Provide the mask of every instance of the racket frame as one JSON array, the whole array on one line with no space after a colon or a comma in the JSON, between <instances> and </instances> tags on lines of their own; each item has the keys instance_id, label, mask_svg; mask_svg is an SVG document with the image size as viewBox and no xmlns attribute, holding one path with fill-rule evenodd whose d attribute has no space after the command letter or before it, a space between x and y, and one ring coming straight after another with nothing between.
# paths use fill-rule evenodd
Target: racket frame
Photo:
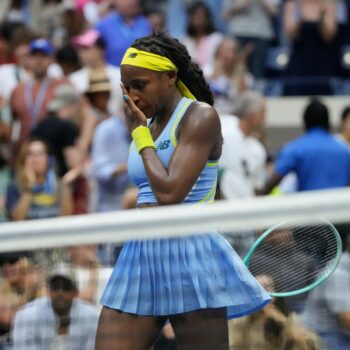
<instances>
[{"instance_id":1,"label":"racket frame","mask_svg":"<svg viewBox=\"0 0 350 350\"><path fill-rule=\"evenodd\" d=\"M327 220L323 219L319 219L323 222L330 227L336 239L337 247L337 253L335 262L332 267L326 274L321 277L317 279L312 283L305 287L289 292L269 292L270 297L288 297L297 295L308 292L317 287L327 280L333 273L336 269L340 261L342 254L342 241L340 236L337 230L334 225ZM288 220L287 222L279 223L272 226L263 232L256 240L253 244L244 258L243 261L249 270L249 264L252 257L255 251L260 245L262 241L276 229L289 223Z\"/></svg>"}]
</instances>

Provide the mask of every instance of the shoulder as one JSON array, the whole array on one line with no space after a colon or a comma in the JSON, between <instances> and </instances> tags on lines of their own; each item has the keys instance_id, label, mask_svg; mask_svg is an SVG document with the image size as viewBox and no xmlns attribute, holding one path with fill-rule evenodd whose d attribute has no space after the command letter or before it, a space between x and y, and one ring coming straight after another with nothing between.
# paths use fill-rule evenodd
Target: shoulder
<instances>
[{"instance_id":1,"label":"shoulder","mask_svg":"<svg viewBox=\"0 0 350 350\"><path fill-rule=\"evenodd\" d=\"M142 24L146 26L146 27L150 27L150 25L149 21L146 16L142 15L140 15L136 17L136 21L140 24Z\"/></svg>"},{"instance_id":2,"label":"shoulder","mask_svg":"<svg viewBox=\"0 0 350 350\"><path fill-rule=\"evenodd\" d=\"M79 314L80 313L81 313L87 317L93 317L98 318L99 316L99 312L96 306L89 303L80 299L75 299L74 302L74 306Z\"/></svg>"},{"instance_id":3,"label":"shoulder","mask_svg":"<svg viewBox=\"0 0 350 350\"><path fill-rule=\"evenodd\" d=\"M282 147L281 152L296 152L303 149L303 148L308 142L308 138L306 134L288 142Z\"/></svg>"},{"instance_id":4,"label":"shoulder","mask_svg":"<svg viewBox=\"0 0 350 350\"><path fill-rule=\"evenodd\" d=\"M12 96L15 95L23 93L24 89L24 84L25 83L21 82L17 84L12 93Z\"/></svg>"},{"instance_id":5,"label":"shoulder","mask_svg":"<svg viewBox=\"0 0 350 350\"><path fill-rule=\"evenodd\" d=\"M12 75L14 74L16 67L16 65L12 64L5 64L0 66L0 74L1 76Z\"/></svg>"},{"instance_id":6,"label":"shoulder","mask_svg":"<svg viewBox=\"0 0 350 350\"><path fill-rule=\"evenodd\" d=\"M184 120L183 125L187 127L191 127L195 128L199 130L208 129L212 128L221 130L221 126L220 119L216 111L213 107L206 103L197 101L194 101L188 109L186 116Z\"/></svg>"},{"instance_id":7,"label":"shoulder","mask_svg":"<svg viewBox=\"0 0 350 350\"><path fill-rule=\"evenodd\" d=\"M16 314L17 317L26 317L30 318L34 320L39 313L44 313L50 305L49 301L47 297L43 297L34 300L26 304L19 308Z\"/></svg>"},{"instance_id":8,"label":"shoulder","mask_svg":"<svg viewBox=\"0 0 350 350\"><path fill-rule=\"evenodd\" d=\"M111 27L114 22L118 22L118 20L119 16L118 16L117 12L114 11L100 20L96 25L96 29L100 31L102 31L106 29L107 27Z\"/></svg>"}]
</instances>

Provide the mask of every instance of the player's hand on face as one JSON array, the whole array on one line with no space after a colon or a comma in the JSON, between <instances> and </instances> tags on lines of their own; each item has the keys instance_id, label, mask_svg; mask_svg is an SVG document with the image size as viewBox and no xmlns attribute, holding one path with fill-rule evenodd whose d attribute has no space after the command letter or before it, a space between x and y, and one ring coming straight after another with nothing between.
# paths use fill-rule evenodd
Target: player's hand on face
<instances>
[{"instance_id":1,"label":"player's hand on face","mask_svg":"<svg viewBox=\"0 0 350 350\"><path fill-rule=\"evenodd\" d=\"M127 91L123 85L122 83L121 86L123 93L124 107L124 111L126 119L126 121L129 131L131 132L136 128L139 126L147 126L147 119L143 112L137 107L133 101L129 96Z\"/></svg>"}]
</instances>

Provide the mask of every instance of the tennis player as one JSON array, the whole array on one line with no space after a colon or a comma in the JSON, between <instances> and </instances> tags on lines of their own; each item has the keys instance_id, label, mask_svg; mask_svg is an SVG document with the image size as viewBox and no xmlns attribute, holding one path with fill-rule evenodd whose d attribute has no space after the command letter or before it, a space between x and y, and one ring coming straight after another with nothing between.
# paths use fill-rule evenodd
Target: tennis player
<instances>
[{"instance_id":1,"label":"tennis player","mask_svg":"<svg viewBox=\"0 0 350 350\"><path fill-rule=\"evenodd\" d=\"M207 232L200 235L176 238L145 240L129 240L124 246L101 300L104 307L101 312L95 349L144 350L150 347L168 319L174 330L177 342L181 349L228 350L228 318L243 316L261 308L270 301L270 297L249 272L238 256L224 238L215 232ZM133 138L130 150L128 166L130 176L139 189L138 208L183 203L191 211L191 205L213 202L216 190L218 163L222 146L220 120L214 108L211 93L198 66L194 64L184 46L176 40L161 33L139 39L127 50L121 64L121 74L127 122Z\"/></svg>"}]
</instances>

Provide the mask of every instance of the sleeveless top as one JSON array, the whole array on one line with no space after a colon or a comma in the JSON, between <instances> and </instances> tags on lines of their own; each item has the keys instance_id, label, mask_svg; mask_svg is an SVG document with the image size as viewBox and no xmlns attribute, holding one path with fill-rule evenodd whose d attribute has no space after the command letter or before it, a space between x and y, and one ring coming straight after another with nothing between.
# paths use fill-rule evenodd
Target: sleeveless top
<instances>
[{"instance_id":1,"label":"sleeveless top","mask_svg":"<svg viewBox=\"0 0 350 350\"><path fill-rule=\"evenodd\" d=\"M193 100L183 97L179 102L174 111L169 121L159 136L155 141L156 149L157 154L164 166L168 168L172 156L177 145L176 131L179 124ZM215 197L217 181L218 161L208 161L197 180L182 203L196 203L213 202ZM146 203L152 204L156 204L157 200L154 195L148 180L147 174L144 168L143 161L137 150L133 141L130 147L128 163L128 170L130 178L139 189L137 201L138 205Z\"/></svg>"}]
</instances>

